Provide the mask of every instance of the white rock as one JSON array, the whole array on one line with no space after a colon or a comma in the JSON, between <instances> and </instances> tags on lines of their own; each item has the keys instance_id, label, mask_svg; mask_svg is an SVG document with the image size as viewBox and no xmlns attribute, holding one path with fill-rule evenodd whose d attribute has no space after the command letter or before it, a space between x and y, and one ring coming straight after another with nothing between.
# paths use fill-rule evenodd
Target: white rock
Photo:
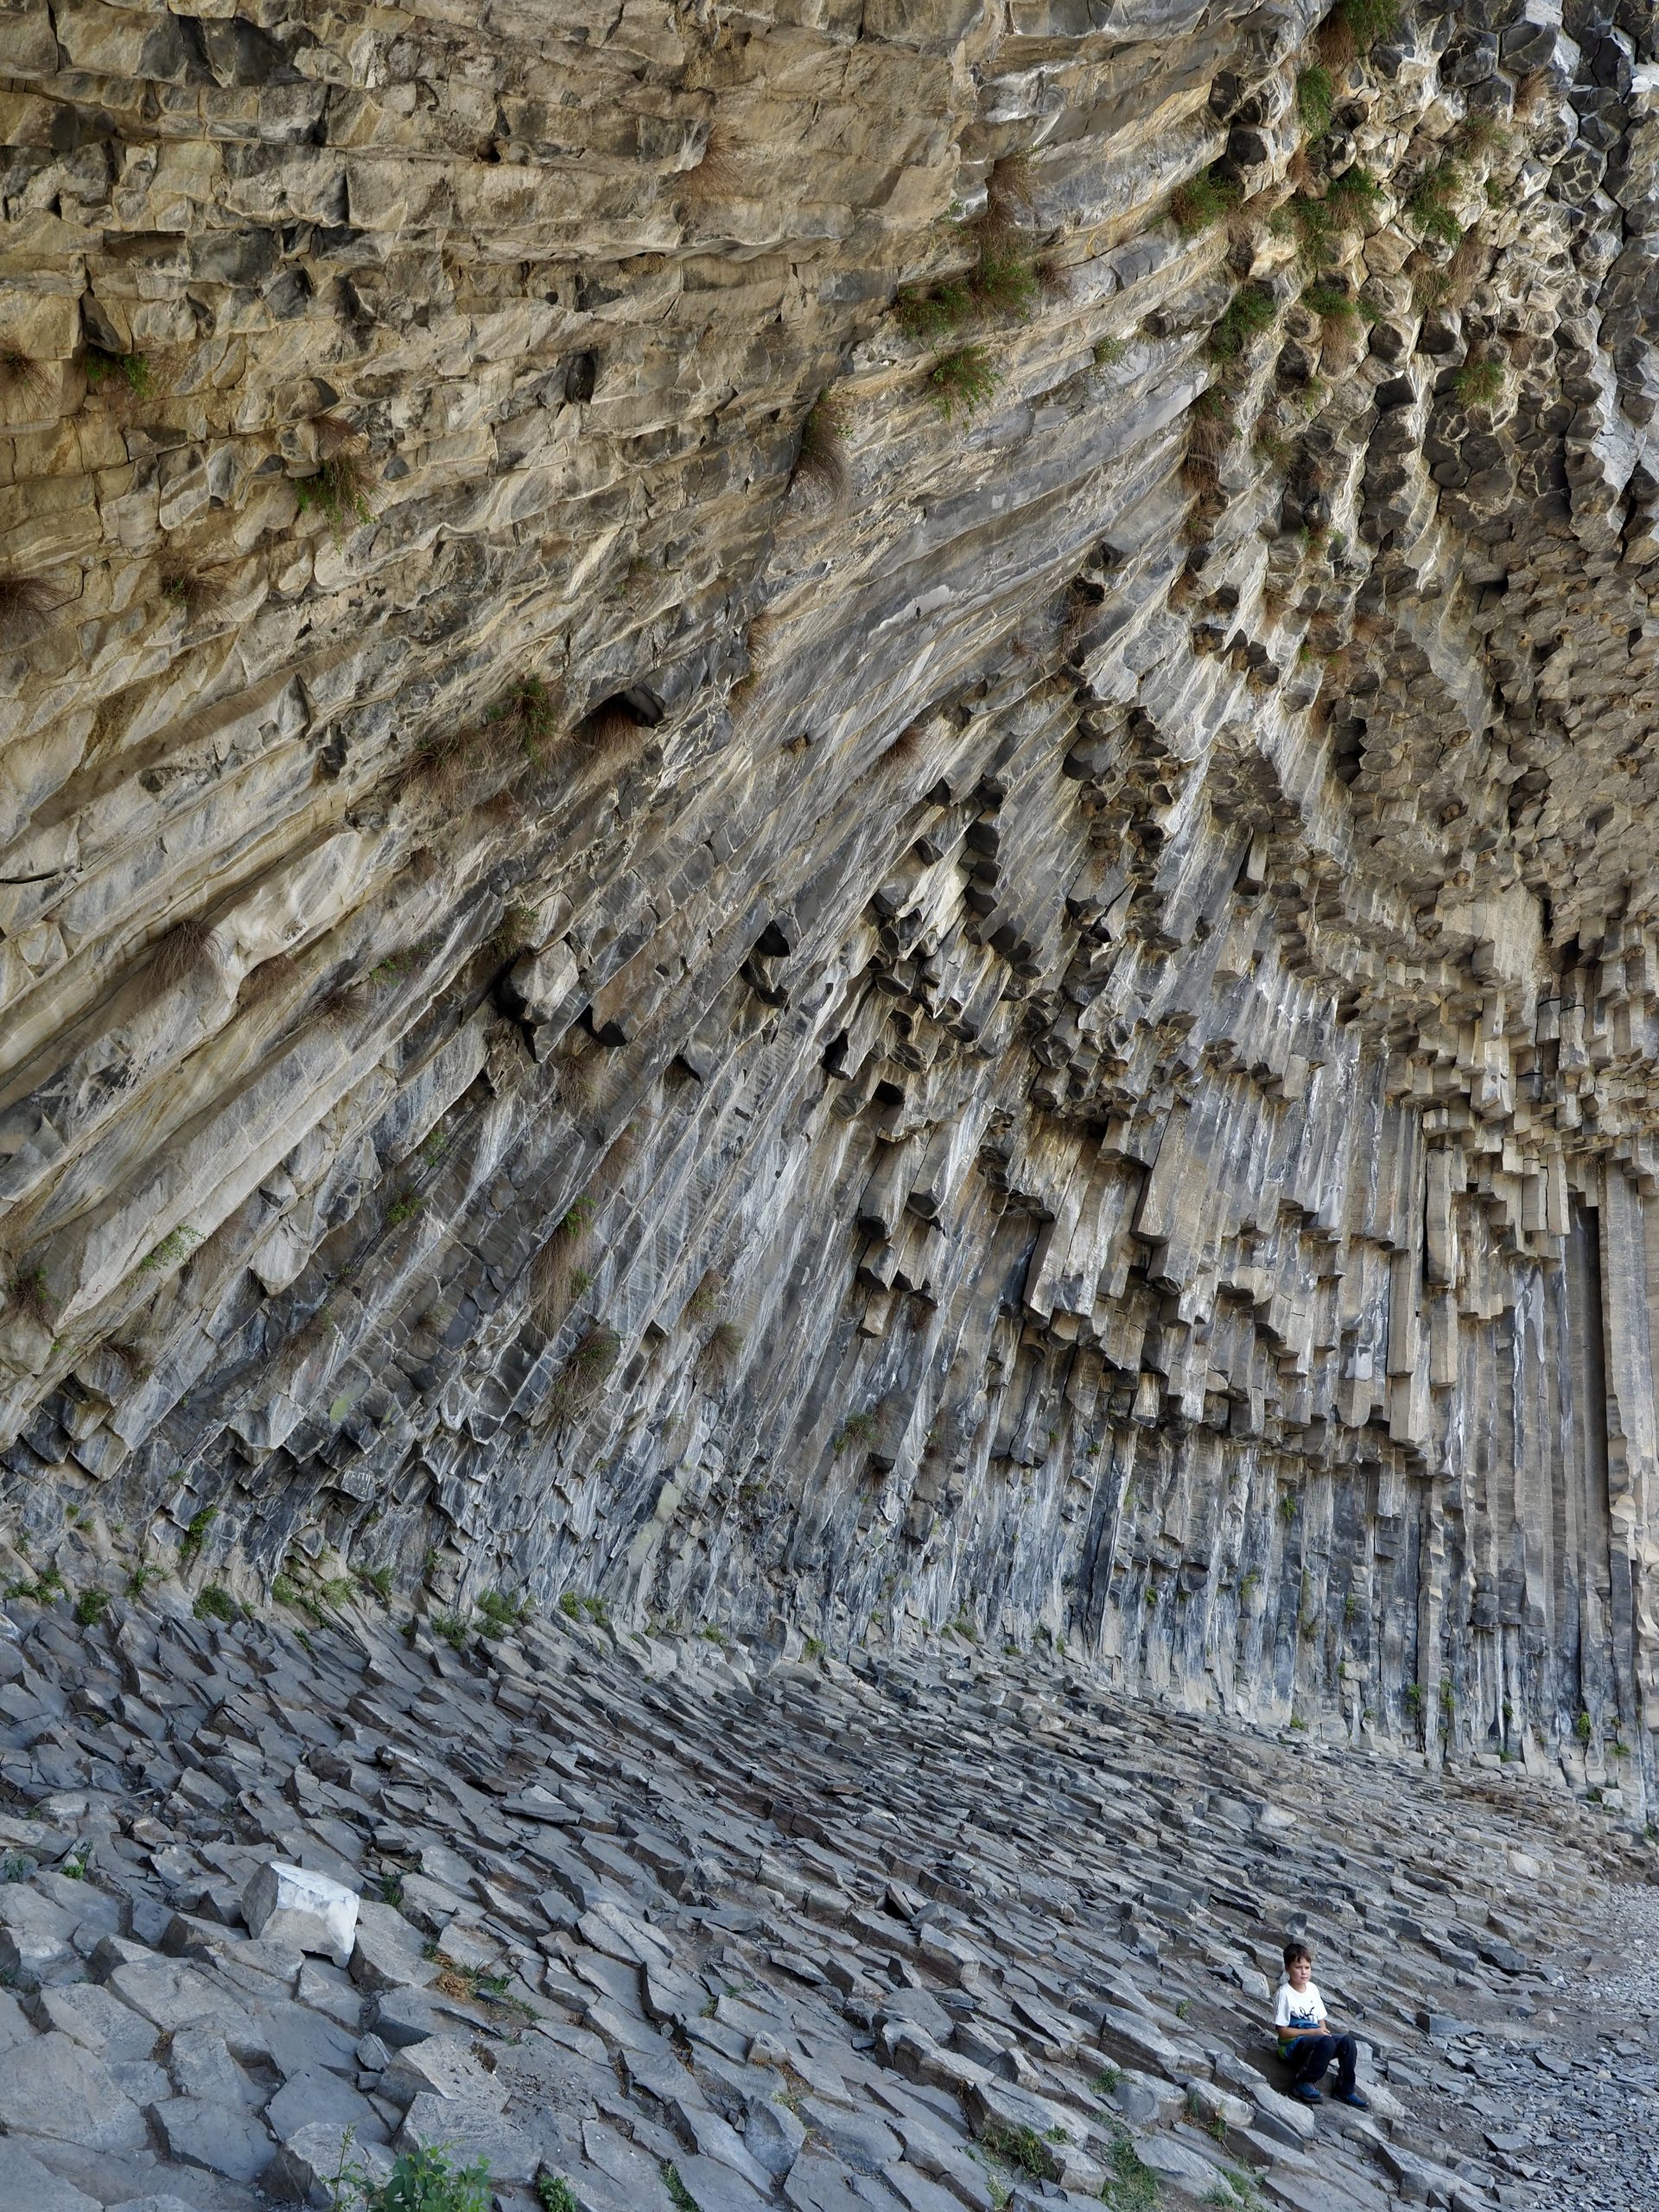
<instances>
[{"instance_id":1,"label":"white rock","mask_svg":"<svg viewBox=\"0 0 1659 2212\"><path fill-rule=\"evenodd\" d=\"M346 1967L353 1953L359 1904L359 1895L344 1885L321 1874L281 1862L268 1862L255 1873L243 1895L242 1908L245 1924L254 1939L294 1947L304 1952L328 1954L338 1967Z\"/></svg>"}]
</instances>

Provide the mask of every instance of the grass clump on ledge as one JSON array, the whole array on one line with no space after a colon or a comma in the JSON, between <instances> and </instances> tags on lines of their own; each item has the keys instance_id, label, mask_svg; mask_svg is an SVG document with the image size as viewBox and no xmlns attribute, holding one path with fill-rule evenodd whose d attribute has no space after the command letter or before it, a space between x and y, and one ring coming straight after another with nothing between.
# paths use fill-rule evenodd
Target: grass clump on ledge
<instances>
[{"instance_id":1,"label":"grass clump on ledge","mask_svg":"<svg viewBox=\"0 0 1659 2212\"><path fill-rule=\"evenodd\" d=\"M1183 237L1195 236L1223 218L1238 202L1242 194L1236 183L1216 177L1212 170L1206 169L1179 186L1170 198L1169 214Z\"/></svg>"},{"instance_id":2,"label":"grass clump on ledge","mask_svg":"<svg viewBox=\"0 0 1659 2212\"><path fill-rule=\"evenodd\" d=\"M948 420L971 415L991 398L1002 379L982 347L971 346L940 357L929 373L928 403Z\"/></svg>"},{"instance_id":3,"label":"grass clump on ledge","mask_svg":"<svg viewBox=\"0 0 1659 2212\"><path fill-rule=\"evenodd\" d=\"M1319 63L1306 68L1298 75L1295 95L1298 117L1310 143L1317 143L1328 133L1334 107L1334 83L1330 70Z\"/></svg>"},{"instance_id":4,"label":"grass clump on ledge","mask_svg":"<svg viewBox=\"0 0 1659 2212\"><path fill-rule=\"evenodd\" d=\"M1402 12L1400 0L1340 0L1338 14L1360 54L1366 52L1377 40L1389 36L1399 26Z\"/></svg>"},{"instance_id":5,"label":"grass clump on ledge","mask_svg":"<svg viewBox=\"0 0 1659 2212\"><path fill-rule=\"evenodd\" d=\"M514 1600L496 1591L486 1591L476 1601L476 1610L480 1618L480 1633L487 1637L505 1633L507 1630L521 1625L530 1618L531 1609L528 1600Z\"/></svg>"},{"instance_id":6,"label":"grass clump on ledge","mask_svg":"<svg viewBox=\"0 0 1659 2212\"><path fill-rule=\"evenodd\" d=\"M337 544L343 543L352 526L367 524L373 518L367 494L374 480L360 458L346 451L324 461L314 475L295 480L293 486L300 513L318 512L323 516Z\"/></svg>"},{"instance_id":7,"label":"grass clump on ledge","mask_svg":"<svg viewBox=\"0 0 1659 2212\"><path fill-rule=\"evenodd\" d=\"M1452 381L1452 389L1459 402L1465 405L1491 405L1501 396L1504 386L1504 372L1502 363L1492 360L1466 363L1454 372Z\"/></svg>"},{"instance_id":8,"label":"grass clump on ledge","mask_svg":"<svg viewBox=\"0 0 1659 2212\"><path fill-rule=\"evenodd\" d=\"M154 390L153 372L147 357L141 351L118 354L95 346L88 346L85 359L85 372L88 386L98 390L111 378L121 380L136 397L149 397Z\"/></svg>"},{"instance_id":9,"label":"grass clump on ledge","mask_svg":"<svg viewBox=\"0 0 1659 2212\"><path fill-rule=\"evenodd\" d=\"M1407 206L1408 216L1425 235L1454 248L1462 241L1465 229L1449 205L1457 173L1454 165L1447 162L1421 181Z\"/></svg>"},{"instance_id":10,"label":"grass clump on ledge","mask_svg":"<svg viewBox=\"0 0 1659 2212\"><path fill-rule=\"evenodd\" d=\"M1213 360L1227 361L1237 359L1252 340L1270 327L1277 316L1277 306L1271 293L1261 285L1248 285L1236 292L1226 310L1209 334L1206 349Z\"/></svg>"},{"instance_id":11,"label":"grass clump on ledge","mask_svg":"<svg viewBox=\"0 0 1659 2212\"><path fill-rule=\"evenodd\" d=\"M908 287L899 292L893 308L900 327L909 336L930 340L951 333L969 320L973 309L973 298L966 284L954 280L926 288Z\"/></svg>"},{"instance_id":12,"label":"grass clump on ledge","mask_svg":"<svg viewBox=\"0 0 1659 2212\"><path fill-rule=\"evenodd\" d=\"M1357 163L1332 179L1327 189L1325 204L1336 210L1339 222L1356 223L1380 205L1385 196L1383 186L1370 170Z\"/></svg>"},{"instance_id":13,"label":"grass clump on ledge","mask_svg":"<svg viewBox=\"0 0 1659 2212\"><path fill-rule=\"evenodd\" d=\"M980 258L969 283L975 303L982 312L1007 315L1020 321L1028 319L1042 287L1039 274L1033 262L1019 247L1012 234L988 226L982 239Z\"/></svg>"}]
</instances>

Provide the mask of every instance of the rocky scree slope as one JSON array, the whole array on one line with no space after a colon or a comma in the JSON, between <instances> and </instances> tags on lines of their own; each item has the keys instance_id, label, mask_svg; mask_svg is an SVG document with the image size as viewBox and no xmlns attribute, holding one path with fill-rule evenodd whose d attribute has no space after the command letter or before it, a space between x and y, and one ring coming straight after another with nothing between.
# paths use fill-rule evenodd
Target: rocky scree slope
<instances>
[{"instance_id":1,"label":"rocky scree slope","mask_svg":"<svg viewBox=\"0 0 1659 2212\"><path fill-rule=\"evenodd\" d=\"M0 1422L7 1506L31 1586L71 1528L256 1602L369 1573L464 1620L480 1595L603 1594L621 1616L888 1647L946 1621L1059 1640L1181 1701L1548 1772L1646 1818L1655 1706L1655 614L1659 83L1651 11L1634 0L1484 0L1474 7L926 4L338 10L268 0L238 15L25 0L0 16L4 136L0 482Z\"/></svg>"},{"instance_id":2,"label":"rocky scree slope","mask_svg":"<svg viewBox=\"0 0 1659 2212\"><path fill-rule=\"evenodd\" d=\"M1374 1754L1268 1742L1236 1723L1125 1702L1051 1662L907 1652L879 1665L777 1662L728 1641L648 1637L564 1619L449 1644L395 1636L372 1603L302 1633L119 1603L83 1627L63 1602L15 1600L1 1622L0 2200L49 2212L251 2212L266 2203L356 2204L342 2165L375 2182L400 2154L441 2146L452 2165L486 2161L495 2212L1037 2212L1037 2207L1376 2212L1400 2201L1466 2211L1659 2203L1649 2143L1659 1985L1580 1973L1655 1917L1635 1845L1599 1813L1519 1774L1440 1778ZM1359 2032L1369 2113L1291 2101L1263 2023L1286 1928L1312 1936L1328 2002ZM265 1922L254 1878L272 1860L321 1872L361 1900L346 1965L324 1931Z\"/></svg>"}]
</instances>

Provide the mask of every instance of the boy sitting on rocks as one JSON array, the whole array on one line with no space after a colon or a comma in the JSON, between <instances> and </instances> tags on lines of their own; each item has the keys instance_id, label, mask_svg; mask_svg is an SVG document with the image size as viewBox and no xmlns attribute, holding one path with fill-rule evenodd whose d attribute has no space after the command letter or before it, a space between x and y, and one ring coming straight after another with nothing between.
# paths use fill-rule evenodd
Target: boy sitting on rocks
<instances>
[{"instance_id":1,"label":"boy sitting on rocks","mask_svg":"<svg viewBox=\"0 0 1659 2212\"><path fill-rule=\"evenodd\" d=\"M1319 2102L1319 2086L1334 2058L1338 2065L1338 2086L1330 2094L1336 2100L1359 2110L1369 2110L1368 2101L1356 2088L1357 2044L1351 2032L1337 2037L1331 2034L1322 1999L1312 1979L1312 1955L1306 1942L1293 1939L1284 1946L1285 1978L1278 1991L1274 2022L1280 2056L1292 2067L1291 2096L1311 2105Z\"/></svg>"}]
</instances>

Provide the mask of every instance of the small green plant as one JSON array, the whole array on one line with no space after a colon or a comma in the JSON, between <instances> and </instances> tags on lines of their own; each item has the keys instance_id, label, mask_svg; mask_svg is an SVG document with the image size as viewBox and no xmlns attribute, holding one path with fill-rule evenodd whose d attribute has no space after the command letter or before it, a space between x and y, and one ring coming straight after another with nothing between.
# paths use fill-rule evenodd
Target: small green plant
<instances>
[{"instance_id":1,"label":"small green plant","mask_svg":"<svg viewBox=\"0 0 1659 2212\"><path fill-rule=\"evenodd\" d=\"M75 1881L85 1880L92 1856L92 1845L89 1842L81 1846L79 1850L62 1862L60 1871L66 1878Z\"/></svg>"},{"instance_id":2,"label":"small green plant","mask_svg":"<svg viewBox=\"0 0 1659 2212\"><path fill-rule=\"evenodd\" d=\"M1581 1710L1576 1720L1574 1732L1580 1744L1588 1745L1592 1738L1593 1725L1589 1712Z\"/></svg>"},{"instance_id":3,"label":"small green plant","mask_svg":"<svg viewBox=\"0 0 1659 2212\"><path fill-rule=\"evenodd\" d=\"M1299 119L1310 143L1316 143L1328 133L1333 111L1335 88L1330 70L1316 63L1299 73L1296 86L1296 103Z\"/></svg>"},{"instance_id":4,"label":"small green plant","mask_svg":"<svg viewBox=\"0 0 1659 2212\"><path fill-rule=\"evenodd\" d=\"M522 1624L531 1613L528 1601L515 1601L495 1591L487 1591L476 1600L481 1633L486 1636L500 1635L510 1629Z\"/></svg>"},{"instance_id":5,"label":"small green plant","mask_svg":"<svg viewBox=\"0 0 1659 2212\"><path fill-rule=\"evenodd\" d=\"M156 1271L174 1267L185 1258L196 1243L200 1242L200 1232L181 1224L173 1230L153 1248L141 1263L142 1271Z\"/></svg>"},{"instance_id":6,"label":"small green plant","mask_svg":"<svg viewBox=\"0 0 1659 2212\"><path fill-rule=\"evenodd\" d=\"M621 1344L619 1334L607 1325L596 1323L583 1332L570 1352L561 1385L561 1393L567 1402L581 1407L591 1402L598 1394L620 1355Z\"/></svg>"},{"instance_id":7,"label":"small green plant","mask_svg":"<svg viewBox=\"0 0 1659 2212\"><path fill-rule=\"evenodd\" d=\"M28 1880L36 1869L37 1862L26 1853L9 1853L0 1862L0 1883L11 1884Z\"/></svg>"},{"instance_id":8,"label":"small green plant","mask_svg":"<svg viewBox=\"0 0 1659 2212\"><path fill-rule=\"evenodd\" d=\"M343 543L353 524L365 525L373 518L368 495L373 479L361 456L348 448L324 460L315 474L292 481L300 513L321 512L337 544Z\"/></svg>"},{"instance_id":9,"label":"small green plant","mask_svg":"<svg viewBox=\"0 0 1659 2212\"><path fill-rule=\"evenodd\" d=\"M966 285L952 281L925 289L907 288L899 293L893 309L902 329L910 336L929 340L947 334L961 327L972 315L973 299Z\"/></svg>"},{"instance_id":10,"label":"small green plant","mask_svg":"<svg viewBox=\"0 0 1659 2212\"><path fill-rule=\"evenodd\" d=\"M1426 236L1453 247L1459 244L1464 235L1463 227L1451 207L1451 196L1457 174L1454 164L1447 162L1421 180L1407 205L1408 216Z\"/></svg>"},{"instance_id":11,"label":"small green plant","mask_svg":"<svg viewBox=\"0 0 1659 2212\"><path fill-rule=\"evenodd\" d=\"M543 679L534 675L521 679L486 714L485 721L490 724L511 721L516 724L524 746L532 760L539 764L541 747L551 740L556 733L557 721L556 705ZM528 911L534 920L533 909ZM369 519L365 513L359 519Z\"/></svg>"},{"instance_id":12,"label":"small green plant","mask_svg":"<svg viewBox=\"0 0 1659 2212\"><path fill-rule=\"evenodd\" d=\"M1123 359L1128 351L1128 341L1121 336L1109 335L1096 341L1092 350L1092 358L1096 367L1106 367L1116 365Z\"/></svg>"},{"instance_id":13,"label":"small green plant","mask_svg":"<svg viewBox=\"0 0 1659 2212\"><path fill-rule=\"evenodd\" d=\"M1327 190L1326 204L1335 210L1338 220L1345 224L1357 222L1382 201L1385 189L1373 173L1357 163L1332 180Z\"/></svg>"},{"instance_id":14,"label":"small green plant","mask_svg":"<svg viewBox=\"0 0 1659 2212\"><path fill-rule=\"evenodd\" d=\"M1223 218L1241 197L1237 183L1217 177L1211 170L1206 169L1182 183L1171 196L1168 213L1182 236L1197 235Z\"/></svg>"},{"instance_id":15,"label":"small green plant","mask_svg":"<svg viewBox=\"0 0 1659 2212\"><path fill-rule=\"evenodd\" d=\"M239 1615L239 1608L235 1599L221 1586L207 1585L200 1592L194 1602L194 1611L196 1618L206 1619L209 1618L228 1623L236 1620Z\"/></svg>"},{"instance_id":16,"label":"small green plant","mask_svg":"<svg viewBox=\"0 0 1659 2212\"><path fill-rule=\"evenodd\" d=\"M1465 406L1478 404L1490 406L1501 396L1504 386L1504 369L1500 362L1490 359L1466 363L1455 372L1452 380L1452 389L1459 401Z\"/></svg>"},{"instance_id":17,"label":"small green plant","mask_svg":"<svg viewBox=\"0 0 1659 2212\"><path fill-rule=\"evenodd\" d=\"M1449 1717L1454 1713L1456 1701L1454 1688L1450 1678L1443 1678L1440 1684L1440 1700L1443 1712Z\"/></svg>"},{"instance_id":18,"label":"small green plant","mask_svg":"<svg viewBox=\"0 0 1659 2212\"><path fill-rule=\"evenodd\" d=\"M333 2181L334 2212L489 2212L493 2195L487 2163L481 2161L464 2169L454 2167L442 2148L426 2148L398 2153L384 2179L373 2181L361 2168L344 2164L352 2139L349 2132L342 2143L342 2164Z\"/></svg>"},{"instance_id":19,"label":"small green plant","mask_svg":"<svg viewBox=\"0 0 1659 2212\"><path fill-rule=\"evenodd\" d=\"M89 388L98 389L112 378L121 379L135 397L148 397L155 388L151 367L147 357L138 351L119 355L90 345L85 357L85 373Z\"/></svg>"},{"instance_id":20,"label":"small green plant","mask_svg":"<svg viewBox=\"0 0 1659 2212\"><path fill-rule=\"evenodd\" d=\"M581 2212L581 2207L569 2183L564 2178L544 2172L537 2179L537 2192L543 2212Z\"/></svg>"},{"instance_id":21,"label":"small green plant","mask_svg":"<svg viewBox=\"0 0 1659 2212\"><path fill-rule=\"evenodd\" d=\"M1483 193L1488 207L1495 211L1501 210L1507 205L1508 194L1504 187L1497 178L1489 177L1484 181Z\"/></svg>"},{"instance_id":22,"label":"small green plant","mask_svg":"<svg viewBox=\"0 0 1659 2212\"><path fill-rule=\"evenodd\" d=\"M1278 1508L1279 1515L1282 1522L1288 1523L1295 1520L1297 1510L1297 1498L1294 1491L1287 1489L1281 1493Z\"/></svg>"},{"instance_id":23,"label":"small green plant","mask_svg":"<svg viewBox=\"0 0 1659 2212\"><path fill-rule=\"evenodd\" d=\"M1303 1732L1308 1729L1308 1724L1305 1718L1293 1717L1287 1724L1290 1730L1294 1732Z\"/></svg>"},{"instance_id":24,"label":"small green plant","mask_svg":"<svg viewBox=\"0 0 1659 2212\"><path fill-rule=\"evenodd\" d=\"M1236 291L1224 313L1208 334L1207 349L1211 358L1223 362L1238 359L1250 340L1271 327L1278 312L1272 294L1262 285L1248 285Z\"/></svg>"},{"instance_id":25,"label":"small green plant","mask_svg":"<svg viewBox=\"0 0 1659 2212\"><path fill-rule=\"evenodd\" d=\"M1096 2069L1090 2078L1090 2087L1096 2096L1105 2097L1113 2094L1122 2082L1122 2071L1116 2064L1105 2063Z\"/></svg>"},{"instance_id":26,"label":"small green plant","mask_svg":"<svg viewBox=\"0 0 1659 2212\"><path fill-rule=\"evenodd\" d=\"M371 1591L383 1604L389 1601L392 1586L392 1569L388 1564L373 1568L359 1568L356 1573L359 1581Z\"/></svg>"},{"instance_id":27,"label":"small green plant","mask_svg":"<svg viewBox=\"0 0 1659 2212\"><path fill-rule=\"evenodd\" d=\"M1406 1705L1414 1715L1420 1711L1422 1701L1422 1689L1418 1683L1414 1682L1407 1685L1403 1694Z\"/></svg>"},{"instance_id":28,"label":"small green plant","mask_svg":"<svg viewBox=\"0 0 1659 2212\"><path fill-rule=\"evenodd\" d=\"M1176 2017L1183 2021L1186 2019L1190 2012L1191 2005L1191 1999L1183 1998L1178 2001L1174 2008Z\"/></svg>"},{"instance_id":29,"label":"small green plant","mask_svg":"<svg viewBox=\"0 0 1659 2212\"><path fill-rule=\"evenodd\" d=\"M1351 324L1358 318L1358 309L1355 300L1346 293L1332 285L1316 284L1305 289L1301 296L1301 303L1326 323Z\"/></svg>"},{"instance_id":30,"label":"small green plant","mask_svg":"<svg viewBox=\"0 0 1659 2212\"><path fill-rule=\"evenodd\" d=\"M187 1565L193 1561L201 1551L207 1530L216 1517L217 1507L208 1505L201 1508L192 1516L180 1541L179 1553L181 1565Z\"/></svg>"},{"instance_id":31,"label":"small green plant","mask_svg":"<svg viewBox=\"0 0 1659 2212\"><path fill-rule=\"evenodd\" d=\"M590 1226L595 1209L595 1202L592 1197L585 1193L575 1198L556 1225L555 1234L563 1239L573 1242L585 1236Z\"/></svg>"},{"instance_id":32,"label":"small green plant","mask_svg":"<svg viewBox=\"0 0 1659 2212\"><path fill-rule=\"evenodd\" d=\"M1389 36L1398 26L1401 12L1401 0L1340 0L1339 16L1362 54L1378 40Z\"/></svg>"},{"instance_id":33,"label":"small green plant","mask_svg":"<svg viewBox=\"0 0 1659 2212\"><path fill-rule=\"evenodd\" d=\"M422 1210L424 1201L420 1194L405 1192L388 1207L385 1217L388 1225L397 1225L416 1217Z\"/></svg>"},{"instance_id":34,"label":"small green plant","mask_svg":"<svg viewBox=\"0 0 1659 2212\"><path fill-rule=\"evenodd\" d=\"M665 2161L662 2167L662 2179L668 2194L677 2212L700 2212L700 2208L682 2178L673 2161Z\"/></svg>"},{"instance_id":35,"label":"small green plant","mask_svg":"<svg viewBox=\"0 0 1659 2212\"><path fill-rule=\"evenodd\" d=\"M1007 315L1021 321L1028 319L1040 291L1039 274L1033 262L1000 233L993 232L986 237L978 263L969 280L971 295L981 312Z\"/></svg>"},{"instance_id":36,"label":"small green plant","mask_svg":"<svg viewBox=\"0 0 1659 2212\"><path fill-rule=\"evenodd\" d=\"M950 421L958 415L969 416L990 399L1002 380L982 347L972 346L940 356L929 373L928 403Z\"/></svg>"},{"instance_id":37,"label":"small green plant","mask_svg":"<svg viewBox=\"0 0 1659 2212\"><path fill-rule=\"evenodd\" d=\"M151 1580L156 1578L158 1570L149 1562L141 1560L134 1565L128 1573L125 1584L126 1595L136 1598L140 1596Z\"/></svg>"},{"instance_id":38,"label":"small green plant","mask_svg":"<svg viewBox=\"0 0 1659 2212\"><path fill-rule=\"evenodd\" d=\"M100 1589L90 1588L82 1592L77 1600L73 1617L80 1626L89 1627L98 1624L110 1604L110 1593Z\"/></svg>"},{"instance_id":39,"label":"small green plant","mask_svg":"<svg viewBox=\"0 0 1659 2212\"><path fill-rule=\"evenodd\" d=\"M810 1662L817 1662L823 1657L826 1647L823 1640L816 1637L809 1636L804 1639L803 1649L804 1656Z\"/></svg>"},{"instance_id":40,"label":"small green plant","mask_svg":"<svg viewBox=\"0 0 1659 2212\"><path fill-rule=\"evenodd\" d=\"M855 1443L866 1442L874 1434L876 1425L874 1414L866 1412L848 1416L832 1443L832 1452L837 1456Z\"/></svg>"},{"instance_id":41,"label":"small green plant","mask_svg":"<svg viewBox=\"0 0 1659 2212\"><path fill-rule=\"evenodd\" d=\"M380 1902L394 1909L400 1909L404 1901L404 1885L401 1873L394 1869L383 1872L378 1881Z\"/></svg>"},{"instance_id":42,"label":"small green plant","mask_svg":"<svg viewBox=\"0 0 1659 2212\"><path fill-rule=\"evenodd\" d=\"M1141 2159L1127 2131L1116 2131L1110 2154L1111 2171L1102 2188L1102 2201L1117 2212L1154 2212L1160 2197L1158 2175Z\"/></svg>"},{"instance_id":43,"label":"small green plant","mask_svg":"<svg viewBox=\"0 0 1659 2212\"><path fill-rule=\"evenodd\" d=\"M1012 2165L1017 2166L1038 2180L1058 2178L1058 2167L1043 2138L1028 2126L1011 2126L994 2122L986 2128L982 2139L987 2148Z\"/></svg>"},{"instance_id":44,"label":"small green plant","mask_svg":"<svg viewBox=\"0 0 1659 2212\"><path fill-rule=\"evenodd\" d=\"M449 1611L433 1616L430 1624L435 1633L455 1649L462 1649L468 1632L468 1620L458 1611Z\"/></svg>"}]
</instances>

